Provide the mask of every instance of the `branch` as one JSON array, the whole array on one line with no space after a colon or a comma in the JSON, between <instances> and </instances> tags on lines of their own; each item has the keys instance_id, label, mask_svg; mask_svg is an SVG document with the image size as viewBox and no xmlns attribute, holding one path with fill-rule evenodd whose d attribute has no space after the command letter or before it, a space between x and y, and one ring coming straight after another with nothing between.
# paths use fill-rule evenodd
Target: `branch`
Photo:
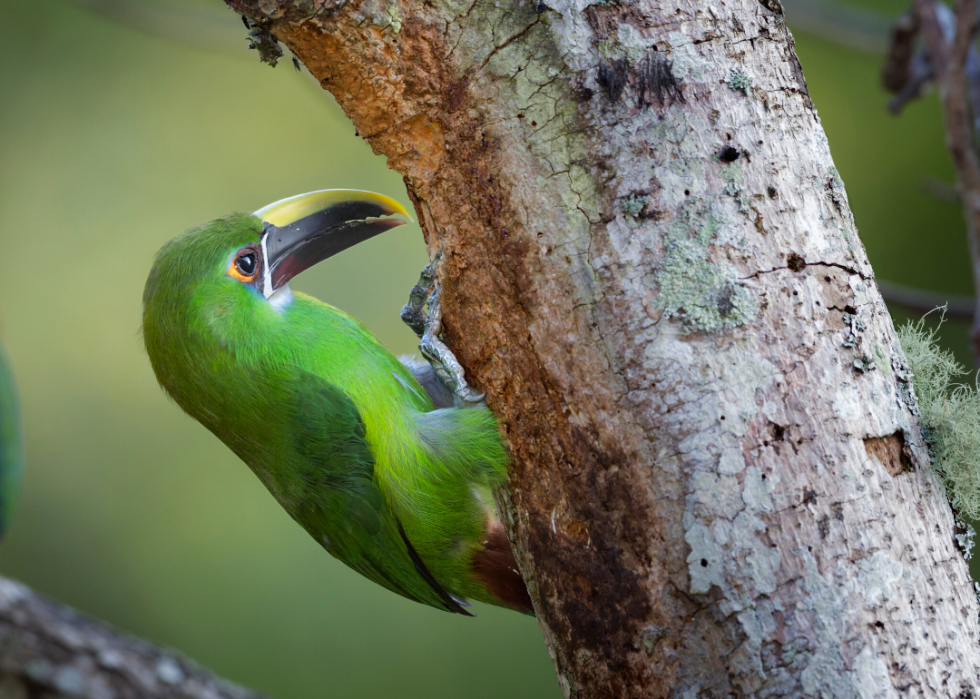
<instances>
[{"instance_id":1,"label":"branch","mask_svg":"<svg viewBox=\"0 0 980 699\"><path fill-rule=\"evenodd\" d=\"M879 279L875 281L883 298L887 303L899 306L911 310L926 313L940 307L946 306L946 315L952 318L969 319L973 318L976 302L974 297L945 294L901 285Z\"/></svg>"},{"instance_id":2,"label":"branch","mask_svg":"<svg viewBox=\"0 0 980 699\"><path fill-rule=\"evenodd\" d=\"M77 5L111 21L152 36L205 50L246 55L246 34L239 19L219 5L202 4L145 3L128 0L68 0L72 4Z\"/></svg>"},{"instance_id":3,"label":"branch","mask_svg":"<svg viewBox=\"0 0 980 699\"><path fill-rule=\"evenodd\" d=\"M958 206L962 203L959 191L955 184L949 184L933 176L927 176L920 181L920 188L923 192L937 201L953 204Z\"/></svg>"},{"instance_id":4,"label":"branch","mask_svg":"<svg viewBox=\"0 0 980 699\"><path fill-rule=\"evenodd\" d=\"M837 0L783 0L787 19L794 32L801 31L842 46L865 53L879 55L885 52L888 46L889 18L883 13Z\"/></svg>"},{"instance_id":5,"label":"branch","mask_svg":"<svg viewBox=\"0 0 980 699\"><path fill-rule=\"evenodd\" d=\"M0 696L57 698L100 697L155 699L262 699L262 695L223 680L173 651L161 649L146 642L118 632L70 608L38 595L22 584L0 577Z\"/></svg>"},{"instance_id":6,"label":"branch","mask_svg":"<svg viewBox=\"0 0 980 699\"><path fill-rule=\"evenodd\" d=\"M968 76L978 74L968 64L970 57L977 21L976 0L957 0L954 11L955 27L946 14L948 9L929 0L917 0L915 4L933 71L940 86L943 105L948 148L956 170L967 229L973 272L975 289L980 288L980 190L980 164L974 144L974 118L969 101L971 93L974 100L980 98L980 90L968 80ZM980 307L975 312L970 334L975 364L980 365Z\"/></svg>"},{"instance_id":7,"label":"branch","mask_svg":"<svg viewBox=\"0 0 980 699\"><path fill-rule=\"evenodd\" d=\"M948 137L948 145L964 194L963 198L971 219L980 214L980 162L974 149L970 109L967 102L967 75L966 66L975 20L976 0L958 0L956 7L957 26L951 50L933 65L942 84L943 99ZM935 39L930 31L930 25L938 25L935 6L929 1L929 19L923 18L924 30L931 54L938 58L940 50L946 47L941 34Z\"/></svg>"},{"instance_id":8,"label":"branch","mask_svg":"<svg viewBox=\"0 0 980 699\"><path fill-rule=\"evenodd\" d=\"M933 71L941 83L944 79L947 67L949 50L946 39L935 4L933 0L915 0L914 6L925 41Z\"/></svg>"}]
</instances>

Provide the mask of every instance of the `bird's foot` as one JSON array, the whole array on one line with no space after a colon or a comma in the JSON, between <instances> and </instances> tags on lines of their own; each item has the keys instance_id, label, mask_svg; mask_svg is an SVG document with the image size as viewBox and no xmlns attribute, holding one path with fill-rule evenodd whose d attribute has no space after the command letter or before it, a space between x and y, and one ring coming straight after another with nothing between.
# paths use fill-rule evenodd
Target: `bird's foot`
<instances>
[{"instance_id":1,"label":"bird's foot","mask_svg":"<svg viewBox=\"0 0 980 699\"><path fill-rule=\"evenodd\" d=\"M434 285L441 256L441 251L438 251L431 262L422 270L419 280L410 291L409 300L402 309L400 315L403 322L407 324L421 340L424 336L427 322L425 310L430 292Z\"/></svg>"},{"instance_id":2,"label":"bird's foot","mask_svg":"<svg viewBox=\"0 0 980 699\"><path fill-rule=\"evenodd\" d=\"M421 341L419 347L421 354L428 362L439 379L453 392L455 407L466 407L484 404L485 393L477 393L465 380L464 370L455 356L440 338L442 330L442 311L439 297L440 287L436 279L441 252L437 252L432 262L422 270L419 281L411 290L409 300L401 312L401 319L414 331Z\"/></svg>"}]
</instances>

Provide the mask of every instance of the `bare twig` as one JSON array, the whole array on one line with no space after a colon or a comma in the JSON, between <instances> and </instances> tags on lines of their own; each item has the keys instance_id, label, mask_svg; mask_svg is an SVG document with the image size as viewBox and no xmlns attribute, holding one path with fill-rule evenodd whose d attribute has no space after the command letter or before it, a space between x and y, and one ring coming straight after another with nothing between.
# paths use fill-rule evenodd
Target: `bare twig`
<instances>
[{"instance_id":1,"label":"bare twig","mask_svg":"<svg viewBox=\"0 0 980 699\"><path fill-rule=\"evenodd\" d=\"M44 697L48 699L88 698L145 699L262 699L262 695L221 679L173 651L161 649L148 643L120 633L69 608L40 596L19 583L0 577L0 697Z\"/></svg>"},{"instance_id":2,"label":"bare twig","mask_svg":"<svg viewBox=\"0 0 980 699\"><path fill-rule=\"evenodd\" d=\"M783 0L787 19L794 32L802 31L861 52L879 55L886 51L888 44L889 17L882 13L839 0Z\"/></svg>"},{"instance_id":3,"label":"bare twig","mask_svg":"<svg viewBox=\"0 0 980 699\"><path fill-rule=\"evenodd\" d=\"M246 36L239 18L218 4L205 3L190 5L186 3L151 3L122 0L68 0L73 4L81 6L110 20L144 33L197 48L213 51L217 50L246 56Z\"/></svg>"},{"instance_id":4,"label":"bare twig","mask_svg":"<svg viewBox=\"0 0 980 699\"><path fill-rule=\"evenodd\" d=\"M900 285L878 279L877 284L881 295L888 304L899 306L908 310L926 313L942 306L946 307L946 315L951 318L968 319L973 318L976 302L973 297L947 294Z\"/></svg>"},{"instance_id":5,"label":"bare twig","mask_svg":"<svg viewBox=\"0 0 980 699\"><path fill-rule=\"evenodd\" d=\"M958 205L962 205L960 194L955 184L950 184L939 179L933 176L926 176L920 183L920 187L922 191L937 201Z\"/></svg>"},{"instance_id":6,"label":"bare twig","mask_svg":"<svg viewBox=\"0 0 980 699\"><path fill-rule=\"evenodd\" d=\"M909 66L909 79L888 103L887 107L890 113L897 116L908 103L923 96L928 92L934 76L930 62L924 55L916 55Z\"/></svg>"}]
</instances>

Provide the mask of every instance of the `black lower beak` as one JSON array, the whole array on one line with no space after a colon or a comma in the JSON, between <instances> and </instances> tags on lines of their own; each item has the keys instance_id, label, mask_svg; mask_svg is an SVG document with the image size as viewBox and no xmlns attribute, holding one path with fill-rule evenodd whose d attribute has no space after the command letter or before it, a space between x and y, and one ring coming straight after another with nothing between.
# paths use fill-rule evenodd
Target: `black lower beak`
<instances>
[{"instance_id":1,"label":"black lower beak","mask_svg":"<svg viewBox=\"0 0 980 699\"><path fill-rule=\"evenodd\" d=\"M274 291L304 270L350 247L407 222L400 218L380 218L384 216L398 215L409 216L404 208L390 198L368 192L340 190L326 190L291 198L264 208L255 214L265 221L262 242L266 263L267 290Z\"/></svg>"}]
</instances>

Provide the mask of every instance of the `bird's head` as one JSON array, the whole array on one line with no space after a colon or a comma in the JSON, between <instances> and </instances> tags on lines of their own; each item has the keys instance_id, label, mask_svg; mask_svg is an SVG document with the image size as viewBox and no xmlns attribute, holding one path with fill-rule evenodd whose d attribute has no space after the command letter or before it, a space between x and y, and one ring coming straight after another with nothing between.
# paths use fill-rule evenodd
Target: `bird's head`
<instances>
[{"instance_id":1,"label":"bird's head","mask_svg":"<svg viewBox=\"0 0 980 699\"><path fill-rule=\"evenodd\" d=\"M322 190L281 200L250 214L233 214L188 230L165 245L158 254L144 288L144 338L150 358L161 382L170 390L164 375L175 365L193 361L191 344L217 341L237 354L248 351L249 339L276 316L290 296L287 284L291 278L309 267L360 242L406 222L409 213L393 199L369 192L342 190Z\"/></svg>"},{"instance_id":2,"label":"bird's head","mask_svg":"<svg viewBox=\"0 0 980 699\"><path fill-rule=\"evenodd\" d=\"M406 222L403 218L389 218L395 214L409 218L407 211L395 200L376 193L348 190L323 190L291 197L268 205L251 214L232 214L186 231L161 249L149 276L144 295L144 304L160 292L198 291L206 286L214 287L214 293L234 299L249 291L268 301L296 275L319 262L376 235Z\"/></svg>"}]
</instances>

